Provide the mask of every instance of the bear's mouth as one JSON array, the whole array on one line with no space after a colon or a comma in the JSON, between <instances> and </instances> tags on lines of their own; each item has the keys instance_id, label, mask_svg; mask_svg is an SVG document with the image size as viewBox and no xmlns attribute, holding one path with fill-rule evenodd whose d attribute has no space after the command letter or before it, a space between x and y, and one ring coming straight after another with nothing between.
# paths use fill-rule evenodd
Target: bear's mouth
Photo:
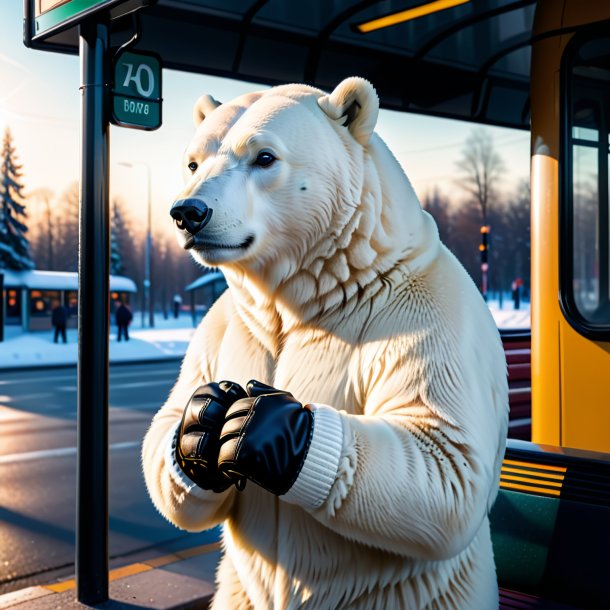
<instances>
[{"instance_id":1,"label":"bear's mouth","mask_svg":"<svg viewBox=\"0 0 610 610\"><path fill-rule=\"evenodd\" d=\"M208 242L199 240L195 241L194 235L189 237L184 245L185 250L193 248L196 251L200 251L205 252L211 250L236 250L248 248L254 241L254 235L249 235L244 241L238 244L231 244Z\"/></svg>"}]
</instances>

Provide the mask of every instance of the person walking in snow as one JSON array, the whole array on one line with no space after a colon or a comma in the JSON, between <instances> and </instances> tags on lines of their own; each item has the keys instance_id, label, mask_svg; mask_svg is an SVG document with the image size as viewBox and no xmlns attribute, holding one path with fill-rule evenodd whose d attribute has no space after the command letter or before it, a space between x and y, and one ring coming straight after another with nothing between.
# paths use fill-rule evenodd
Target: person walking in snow
<instances>
[{"instance_id":1,"label":"person walking in snow","mask_svg":"<svg viewBox=\"0 0 610 610\"><path fill-rule=\"evenodd\" d=\"M58 338L61 333L63 343L67 343L66 330L68 311L66 307L57 301L56 300L52 313L52 324L55 330L54 335L54 343L58 343Z\"/></svg>"},{"instance_id":2,"label":"person walking in snow","mask_svg":"<svg viewBox=\"0 0 610 610\"><path fill-rule=\"evenodd\" d=\"M124 335L126 341L129 341L128 327L133 317L132 313L126 305L121 301L117 301L118 306L115 313L115 316L118 329L118 341L120 342Z\"/></svg>"},{"instance_id":3,"label":"person walking in snow","mask_svg":"<svg viewBox=\"0 0 610 610\"><path fill-rule=\"evenodd\" d=\"M182 305L182 298L179 294L175 294L173 298L173 310L174 318L176 319L179 317L181 305Z\"/></svg>"}]
</instances>

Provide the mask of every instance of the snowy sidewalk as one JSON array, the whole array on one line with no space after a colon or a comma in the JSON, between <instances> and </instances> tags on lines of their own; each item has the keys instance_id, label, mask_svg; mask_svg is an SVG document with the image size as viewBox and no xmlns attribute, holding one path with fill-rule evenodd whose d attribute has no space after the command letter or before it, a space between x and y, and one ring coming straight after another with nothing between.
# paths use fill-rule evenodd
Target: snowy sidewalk
<instances>
[{"instance_id":1,"label":"snowy sidewalk","mask_svg":"<svg viewBox=\"0 0 610 610\"><path fill-rule=\"evenodd\" d=\"M496 323L499 329L512 330L531 330L530 302L523 302L519 310L515 310L512 301L505 299L501 309L497 300L490 300L488 305Z\"/></svg>"},{"instance_id":2,"label":"snowy sidewalk","mask_svg":"<svg viewBox=\"0 0 610 610\"><path fill-rule=\"evenodd\" d=\"M117 342L116 326L112 324L110 335L110 363L145 361L182 358L194 331L190 315L184 314L176 320L172 318L165 320L162 315L155 316L155 328L141 328L141 315L137 314L130 329L130 342ZM68 344L53 343L53 331L45 331L24 333L13 327L7 327L5 341L0 344L0 369L43 366L75 365L77 361L77 331L73 329L67 331ZM530 329L529 303L524 303L522 309L515 311L510 303L505 302L504 308L500 309L497 302L491 301L489 307L499 328L510 329Z\"/></svg>"},{"instance_id":3,"label":"snowy sidewalk","mask_svg":"<svg viewBox=\"0 0 610 610\"><path fill-rule=\"evenodd\" d=\"M155 316L155 328L141 328L140 323L140 315L134 316L134 320L129 330L130 341L117 342L117 327L112 323L110 333L110 363L138 361L146 361L181 358L184 354L194 330L190 315L184 314L176 320L172 318L165 320L162 315ZM5 341L0 344L0 369L35 367L39 366L76 365L78 350L76 329L67 330L67 344L53 342L53 331L42 331L27 333L15 328L7 327L5 331Z\"/></svg>"}]
</instances>

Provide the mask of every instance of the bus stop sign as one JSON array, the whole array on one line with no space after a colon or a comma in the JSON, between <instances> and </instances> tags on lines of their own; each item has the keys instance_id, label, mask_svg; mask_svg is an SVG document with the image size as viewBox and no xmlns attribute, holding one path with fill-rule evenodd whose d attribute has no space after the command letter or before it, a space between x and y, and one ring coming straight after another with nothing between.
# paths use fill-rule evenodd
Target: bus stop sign
<instances>
[{"instance_id":1,"label":"bus stop sign","mask_svg":"<svg viewBox=\"0 0 610 610\"><path fill-rule=\"evenodd\" d=\"M161 61L157 56L143 53L123 52L114 60L111 122L116 125L145 130L153 130L161 127Z\"/></svg>"}]
</instances>

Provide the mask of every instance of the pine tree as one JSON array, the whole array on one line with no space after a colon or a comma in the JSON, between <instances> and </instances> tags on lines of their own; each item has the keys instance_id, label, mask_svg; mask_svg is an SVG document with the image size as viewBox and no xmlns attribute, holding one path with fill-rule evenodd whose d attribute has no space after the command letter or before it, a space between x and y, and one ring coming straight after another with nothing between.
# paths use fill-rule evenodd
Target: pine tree
<instances>
[{"instance_id":1,"label":"pine tree","mask_svg":"<svg viewBox=\"0 0 610 610\"><path fill-rule=\"evenodd\" d=\"M25 236L28 229L25 223L26 217L26 209L24 204L23 185L20 181L22 166L17 164L16 150L13 145L12 136L7 126L4 134L0 164L0 268L5 268L17 270L31 269L35 266L31 258L28 241Z\"/></svg>"},{"instance_id":2,"label":"pine tree","mask_svg":"<svg viewBox=\"0 0 610 610\"><path fill-rule=\"evenodd\" d=\"M125 267L122 254L123 249L122 244L125 240L123 239L129 231L125 225L125 221L123 217L122 206L122 201L115 197L113 204L111 223L110 262L110 273L114 275L125 275Z\"/></svg>"}]
</instances>

